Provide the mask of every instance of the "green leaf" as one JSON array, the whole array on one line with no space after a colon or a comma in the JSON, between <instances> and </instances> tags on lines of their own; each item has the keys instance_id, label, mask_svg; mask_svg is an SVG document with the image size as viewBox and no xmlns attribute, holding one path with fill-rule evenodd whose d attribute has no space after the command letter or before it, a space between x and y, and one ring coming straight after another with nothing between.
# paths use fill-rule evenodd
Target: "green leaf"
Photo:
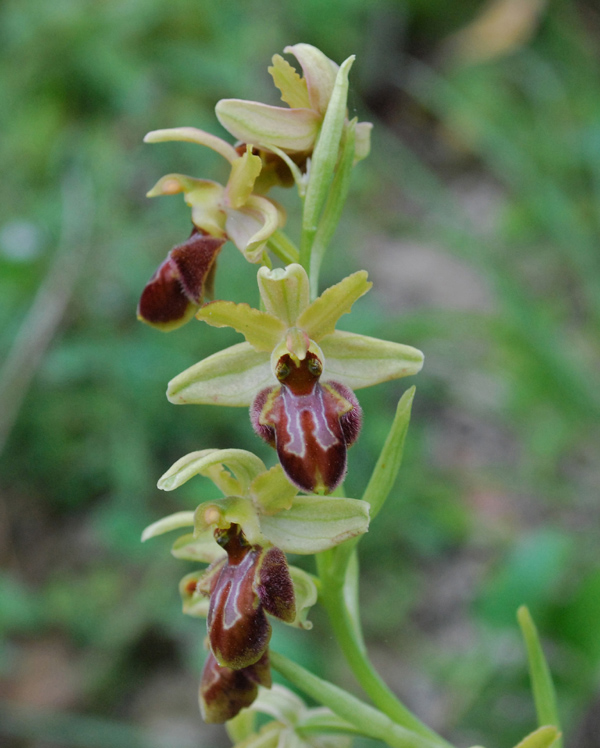
<instances>
[{"instance_id":1,"label":"green leaf","mask_svg":"<svg viewBox=\"0 0 600 748\"><path fill-rule=\"evenodd\" d=\"M378 460L362 498L370 504L371 520L378 514L393 487L402 462L405 440L411 416L411 410L415 392L414 386L404 393L398 404L395 417Z\"/></svg>"},{"instance_id":2,"label":"green leaf","mask_svg":"<svg viewBox=\"0 0 600 748\"><path fill-rule=\"evenodd\" d=\"M298 496L290 509L281 512L273 516L262 516L260 522L262 534L276 546L289 553L310 554L317 553L335 546L347 539L367 531L369 522L369 508L367 503L359 500L346 498L311 496Z\"/></svg>"},{"instance_id":3,"label":"green leaf","mask_svg":"<svg viewBox=\"0 0 600 748\"><path fill-rule=\"evenodd\" d=\"M153 523L144 529L141 538L143 542L151 538L171 531L177 529L194 525L194 512L188 511L182 511L167 516Z\"/></svg>"},{"instance_id":4,"label":"green leaf","mask_svg":"<svg viewBox=\"0 0 600 748\"><path fill-rule=\"evenodd\" d=\"M326 360L323 377L341 382L353 389L358 389L371 386L394 379L413 375L419 372L423 365L423 355L421 351L410 346L367 336L337 330L319 342Z\"/></svg>"},{"instance_id":5,"label":"green leaf","mask_svg":"<svg viewBox=\"0 0 600 748\"><path fill-rule=\"evenodd\" d=\"M557 707L555 691L550 671L542 649L537 630L527 607L522 605L518 610L517 616L527 650L530 674L538 722L540 726L549 725L553 726L560 731L560 724ZM562 748L562 740L557 737L556 748ZM537 747L537 743L533 742L531 746ZM545 746L546 742L539 744ZM526 748L530 748L528 743Z\"/></svg>"},{"instance_id":6,"label":"green leaf","mask_svg":"<svg viewBox=\"0 0 600 748\"><path fill-rule=\"evenodd\" d=\"M173 379L168 385L167 396L170 402L177 404L192 403L249 407L259 390L275 383L270 364L270 358L268 354L254 350L249 343L243 342L212 355L189 368Z\"/></svg>"},{"instance_id":7,"label":"green leaf","mask_svg":"<svg viewBox=\"0 0 600 748\"><path fill-rule=\"evenodd\" d=\"M557 746L560 738L561 734L554 726L542 726L527 736L514 747L517 748L549 748L552 746Z\"/></svg>"},{"instance_id":8,"label":"green leaf","mask_svg":"<svg viewBox=\"0 0 600 748\"><path fill-rule=\"evenodd\" d=\"M325 202L338 158L346 111L348 88L348 74L355 58L351 55L339 68L318 139L312 155L309 179L306 192L303 216L303 233L308 232L311 243L318 225L318 220Z\"/></svg>"}]
</instances>

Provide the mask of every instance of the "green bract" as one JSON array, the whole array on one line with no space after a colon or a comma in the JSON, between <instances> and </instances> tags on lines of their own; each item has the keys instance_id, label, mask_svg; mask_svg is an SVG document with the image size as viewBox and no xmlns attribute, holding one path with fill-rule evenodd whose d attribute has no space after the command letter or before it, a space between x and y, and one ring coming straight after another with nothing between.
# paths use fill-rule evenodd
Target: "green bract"
<instances>
[{"instance_id":1,"label":"green bract","mask_svg":"<svg viewBox=\"0 0 600 748\"><path fill-rule=\"evenodd\" d=\"M215 136L195 128L185 127L153 131L145 135L145 142L185 141L207 146L227 159L231 165L230 178L225 186L210 180L199 179L179 174L167 174L146 194L150 197L183 193L186 203L192 208L192 221L197 228L212 236L229 238L250 262L260 262L268 239L285 221L284 209L274 201L261 195L253 194L254 185L261 171L263 162L259 156L252 154L250 147L241 155L228 143Z\"/></svg>"},{"instance_id":2,"label":"green bract","mask_svg":"<svg viewBox=\"0 0 600 748\"><path fill-rule=\"evenodd\" d=\"M269 270L263 266L258 273L258 284L265 311L226 301L218 301L205 305L196 316L216 327L231 326L246 337L246 342L228 348L209 357L189 368L169 383L167 395L171 402L241 406L249 406L259 390L277 381L272 370L271 354L286 351L302 360L311 345L317 345L324 364L322 379L335 381L354 389L371 386L389 380L418 373L423 363L423 354L413 347L362 335L335 330L336 323L371 286L364 271L356 272L328 289L313 302L309 304L309 282L305 270L298 264L292 264L283 269Z\"/></svg>"}]
</instances>

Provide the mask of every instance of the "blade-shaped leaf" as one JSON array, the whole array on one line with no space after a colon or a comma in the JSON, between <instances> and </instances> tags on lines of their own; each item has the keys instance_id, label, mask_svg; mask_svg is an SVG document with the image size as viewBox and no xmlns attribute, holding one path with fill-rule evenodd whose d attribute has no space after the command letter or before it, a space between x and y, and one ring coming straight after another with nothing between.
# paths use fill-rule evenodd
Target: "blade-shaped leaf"
<instances>
[{"instance_id":1,"label":"blade-shaped leaf","mask_svg":"<svg viewBox=\"0 0 600 748\"><path fill-rule=\"evenodd\" d=\"M338 330L319 342L325 357L325 366L323 378L338 381L353 389L371 386L393 379L416 374L422 369L424 359L422 352L410 346Z\"/></svg>"},{"instance_id":2,"label":"blade-shaped leaf","mask_svg":"<svg viewBox=\"0 0 600 748\"><path fill-rule=\"evenodd\" d=\"M224 450L203 450L186 455L176 462L159 480L158 486L161 490L170 491L178 487L196 475L210 476L212 469L216 466L224 466L233 473L239 485L239 489L237 493L246 494L252 482L258 475L266 470L264 463L254 454L245 450L235 449L228 449Z\"/></svg>"},{"instance_id":3,"label":"blade-shaped leaf","mask_svg":"<svg viewBox=\"0 0 600 748\"><path fill-rule=\"evenodd\" d=\"M405 440L410 420L412 404L416 388L412 387L402 396L398 404L395 417L385 443L362 498L370 504L371 520L375 517L380 510L394 485L402 460Z\"/></svg>"},{"instance_id":4,"label":"blade-shaped leaf","mask_svg":"<svg viewBox=\"0 0 600 748\"><path fill-rule=\"evenodd\" d=\"M300 316L297 321L297 326L303 329L311 339L317 342L334 332L336 323L342 315L350 312L353 304L371 288L372 283L367 280L368 274L363 270L352 274L328 289L309 306Z\"/></svg>"},{"instance_id":5,"label":"blade-shaped leaf","mask_svg":"<svg viewBox=\"0 0 600 748\"><path fill-rule=\"evenodd\" d=\"M271 371L269 354L254 350L249 343L243 342L212 355L181 373L170 382L167 391L168 400L176 404L191 403L236 406L249 406L260 389L276 384Z\"/></svg>"},{"instance_id":6,"label":"blade-shaped leaf","mask_svg":"<svg viewBox=\"0 0 600 748\"><path fill-rule=\"evenodd\" d=\"M551 746L558 746L557 742L562 734L553 726L542 726L527 736L514 747L517 748L551 748Z\"/></svg>"},{"instance_id":7,"label":"blade-shaped leaf","mask_svg":"<svg viewBox=\"0 0 600 748\"><path fill-rule=\"evenodd\" d=\"M530 675L539 726L553 726L560 731L560 724L557 707L555 691L550 671L542 649L537 630L527 607L522 605L517 612L518 620L526 646L528 656ZM562 740L558 737L555 748L561 748ZM531 744L537 748L537 744Z\"/></svg>"},{"instance_id":8,"label":"blade-shaped leaf","mask_svg":"<svg viewBox=\"0 0 600 748\"><path fill-rule=\"evenodd\" d=\"M349 538L367 531L369 522L369 508L366 502L347 498L308 496L298 496L291 508L275 515L261 517L261 531L266 538L276 546L289 553L312 554L331 548Z\"/></svg>"}]
</instances>

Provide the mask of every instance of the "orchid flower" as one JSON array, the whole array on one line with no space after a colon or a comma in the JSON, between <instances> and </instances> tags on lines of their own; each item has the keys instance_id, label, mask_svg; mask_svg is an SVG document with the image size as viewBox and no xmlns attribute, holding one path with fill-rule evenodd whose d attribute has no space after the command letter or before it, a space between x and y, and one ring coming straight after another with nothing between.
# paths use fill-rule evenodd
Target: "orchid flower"
<instances>
[{"instance_id":1,"label":"orchid flower","mask_svg":"<svg viewBox=\"0 0 600 748\"><path fill-rule=\"evenodd\" d=\"M294 67L278 54L272 57L272 66L268 70L281 94L281 98L289 107L270 106L259 102L234 99L224 99L218 102L215 111L220 122L226 129L242 142L292 155L295 161L304 160L314 149L334 88L340 67L314 46L307 44L297 44L285 47L284 52L294 55L302 67L303 76L298 75ZM355 162L364 158L369 154L371 123L364 122L356 124ZM350 66L352 57L346 67Z\"/></svg>"},{"instance_id":2,"label":"orchid flower","mask_svg":"<svg viewBox=\"0 0 600 748\"><path fill-rule=\"evenodd\" d=\"M336 323L371 286L364 270L355 273L328 289L313 302L309 303L309 279L301 265L292 264L283 269L259 268L258 283L264 311L227 301L216 301L203 306L196 316L216 327L231 326L246 337L246 341L214 354L186 370L169 383L167 395L171 402L250 406L253 425L258 434L276 448L286 476L301 490L312 492L331 492L343 479L346 468L346 450L357 438L360 427L360 409L352 390L416 373L422 368L423 354L415 348L362 335L335 330Z\"/></svg>"}]
</instances>

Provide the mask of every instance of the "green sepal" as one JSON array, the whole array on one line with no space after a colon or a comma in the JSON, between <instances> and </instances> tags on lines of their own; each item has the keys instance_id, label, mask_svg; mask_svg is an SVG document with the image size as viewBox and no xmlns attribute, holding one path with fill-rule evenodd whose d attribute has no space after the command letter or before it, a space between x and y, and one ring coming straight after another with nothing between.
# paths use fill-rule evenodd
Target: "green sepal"
<instances>
[{"instance_id":1,"label":"green sepal","mask_svg":"<svg viewBox=\"0 0 600 748\"><path fill-rule=\"evenodd\" d=\"M210 530L196 537L191 533L179 537L172 546L171 552L174 557L183 560L199 562L210 564L220 559L225 557L226 553L215 541L213 533Z\"/></svg>"},{"instance_id":2,"label":"green sepal","mask_svg":"<svg viewBox=\"0 0 600 748\"><path fill-rule=\"evenodd\" d=\"M309 279L303 267L295 262L283 268L278 268L271 270L262 266L258 272L258 282L260 294L266 312L282 321L285 327L291 327L295 325L298 318L309 305L310 293Z\"/></svg>"},{"instance_id":3,"label":"green sepal","mask_svg":"<svg viewBox=\"0 0 600 748\"><path fill-rule=\"evenodd\" d=\"M288 480L280 464L258 475L253 481L249 490L249 494L260 514L274 514L290 508L298 489Z\"/></svg>"},{"instance_id":4,"label":"green sepal","mask_svg":"<svg viewBox=\"0 0 600 748\"><path fill-rule=\"evenodd\" d=\"M258 732L251 735L244 740L235 744L235 748L281 748L280 738L282 731L286 729L280 724L276 722L269 722L261 728ZM244 709L240 714L244 713L246 710Z\"/></svg>"},{"instance_id":5,"label":"green sepal","mask_svg":"<svg viewBox=\"0 0 600 748\"><path fill-rule=\"evenodd\" d=\"M266 470L264 463L255 455L249 451L238 449L227 449L223 450L209 449L191 453L178 460L158 481L158 489L170 491L175 489L196 475L201 475L211 478L226 493L245 494L249 489L251 483L258 475ZM229 481L224 473L225 467L234 474L234 481Z\"/></svg>"},{"instance_id":6,"label":"green sepal","mask_svg":"<svg viewBox=\"0 0 600 748\"><path fill-rule=\"evenodd\" d=\"M367 271L361 270L348 276L338 283L328 288L313 302L306 308L298 318L296 324L308 334L309 338L317 342L334 332L336 324L340 317L350 312L354 303L372 288L372 283L367 280L368 276Z\"/></svg>"},{"instance_id":7,"label":"green sepal","mask_svg":"<svg viewBox=\"0 0 600 748\"><path fill-rule=\"evenodd\" d=\"M268 148L271 144L289 152L310 152L313 148L319 130L320 118L317 113L309 109L290 109L272 106L252 101L236 99L223 99L218 102L215 108L216 116L223 127L241 141L255 145L263 145Z\"/></svg>"},{"instance_id":8,"label":"green sepal","mask_svg":"<svg viewBox=\"0 0 600 748\"><path fill-rule=\"evenodd\" d=\"M168 385L167 396L170 402L177 404L189 403L222 405L248 407L252 402L258 391L274 383L270 365L270 356L263 352L258 352L246 341L218 352L192 366L173 379Z\"/></svg>"},{"instance_id":9,"label":"green sepal","mask_svg":"<svg viewBox=\"0 0 600 748\"><path fill-rule=\"evenodd\" d=\"M517 612L517 617L526 646L528 658L530 675L538 722L539 726L553 726L560 732L560 724L558 713L555 690L550 671L542 649L537 630L527 606L521 606ZM561 748L562 740L557 736L556 741L556 748ZM532 747L537 748L537 744L532 742ZM545 742L539 744L545 746Z\"/></svg>"},{"instance_id":10,"label":"green sepal","mask_svg":"<svg viewBox=\"0 0 600 748\"><path fill-rule=\"evenodd\" d=\"M296 616L293 622L289 624L297 628L308 630L312 629L313 625L307 618L309 612L311 607L316 604L318 596L318 591L315 579L312 575L295 566L291 565L289 569L290 574L294 588Z\"/></svg>"},{"instance_id":11,"label":"green sepal","mask_svg":"<svg viewBox=\"0 0 600 748\"><path fill-rule=\"evenodd\" d=\"M182 578L179 584L179 590L182 601L182 609L184 614L196 617L207 618L210 600L207 596L198 591L197 584L204 575L206 571L200 570L188 574Z\"/></svg>"},{"instance_id":12,"label":"green sepal","mask_svg":"<svg viewBox=\"0 0 600 748\"><path fill-rule=\"evenodd\" d=\"M286 327L281 320L269 313L255 309L244 303L237 303L229 301L215 301L204 306L197 312L196 317L215 327L231 327L245 336L247 341L255 350L270 353L284 335Z\"/></svg>"},{"instance_id":13,"label":"green sepal","mask_svg":"<svg viewBox=\"0 0 600 748\"><path fill-rule=\"evenodd\" d=\"M322 378L338 381L354 390L375 385L390 380L418 373L422 367L424 358L422 352L410 346L363 335L336 330L333 334L329 335L319 342L325 358L325 367Z\"/></svg>"},{"instance_id":14,"label":"green sepal","mask_svg":"<svg viewBox=\"0 0 600 748\"><path fill-rule=\"evenodd\" d=\"M367 503L356 499L313 496L298 496L290 509L273 516L262 516L261 521L261 532L272 544L289 553L310 554L317 553L333 547L347 539L367 531L369 522L369 508Z\"/></svg>"},{"instance_id":15,"label":"green sepal","mask_svg":"<svg viewBox=\"0 0 600 748\"><path fill-rule=\"evenodd\" d=\"M190 511L181 511L164 517L148 526L143 530L141 540L143 542L149 539L176 529L192 526L194 525L194 512Z\"/></svg>"},{"instance_id":16,"label":"green sepal","mask_svg":"<svg viewBox=\"0 0 600 748\"><path fill-rule=\"evenodd\" d=\"M514 747L517 748L549 748L552 746L557 746L562 734L555 728L557 727L547 725L539 728L527 736Z\"/></svg>"}]
</instances>

